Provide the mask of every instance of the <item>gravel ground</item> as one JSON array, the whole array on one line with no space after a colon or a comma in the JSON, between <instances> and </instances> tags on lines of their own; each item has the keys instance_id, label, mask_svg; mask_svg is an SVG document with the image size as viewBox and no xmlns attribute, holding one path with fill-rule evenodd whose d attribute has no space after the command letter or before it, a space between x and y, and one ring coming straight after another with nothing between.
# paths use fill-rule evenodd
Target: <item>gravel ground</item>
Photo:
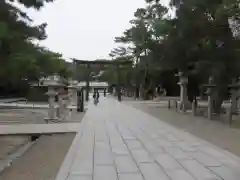
<instances>
[{"instance_id":1,"label":"gravel ground","mask_svg":"<svg viewBox=\"0 0 240 180\"><path fill-rule=\"evenodd\" d=\"M19 109L0 109L0 125L22 124L36 123L39 124L45 123L43 117L44 111L40 110L33 111L35 110ZM5 160L11 155L19 150L22 146L27 144L29 142L30 136L0 136L0 170L5 167Z\"/></svg>"},{"instance_id":2,"label":"gravel ground","mask_svg":"<svg viewBox=\"0 0 240 180\"><path fill-rule=\"evenodd\" d=\"M201 117L194 117L190 115L183 114L176 112L173 110L169 110L158 105L151 104L151 105L141 103L137 103L136 101L128 101L124 103L131 105L136 108L147 113L156 117L163 121L164 121L176 127L192 134L209 142L229 151L240 157L240 130L228 127L228 125L218 121L211 121L205 118Z\"/></svg>"},{"instance_id":3,"label":"gravel ground","mask_svg":"<svg viewBox=\"0 0 240 180\"><path fill-rule=\"evenodd\" d=\"M27 124L45 124L44 118L47 116L47 110L43 109L0 109L0 125L6 125ZM2 160L13 153L14 152L21 146L24 144L28 143L28 141L30 137L28 136L0 136L0 147L1 145L0 152L0 170L1 168L1 160ZM71 117L71 118L64 122L62 123L80 122L83 118L86 112L82 113L76 113L76 110L74 110L70 113Z\"/></svg>"},{"instance_id":4,"label":"gravel ground","mask_svg":"<svg viewBox=\"0 0 240 180\"><path fill-rule=\"evenodd\" d=\"M47 114L47 110L41 109L1 109L0 112L0 125L7 124L17 124L21 123L28 124L40 124L45 123L44 118L45 118Z\"/></svg>"},{"instance_id":5,"label":"gravel ground","mask_svg":"<svg viewBox=\"0 0 240 180\"><path fill-rule=\"evenodd\" d=\"M0 161L3 160L9 155L13 153L21 146L29 142L29 137L27 136L0 136L0 147L1 145L0 152Z\"/></svg>"},{"instance_id":6,"label":"gravel ground","mask_svg":"<svg viewBox=\"0 0 240 180\"><path fill-rule=\"evenodd\" d=\"M18 159L14 160L12 164L9 168L5 169L0 176L0 180L54 180L56 175L73 140L75 136L75 133L69 133L65 134L47 135L49 136L42 135L28 151L22 156ZM47 111L42 109L0 109L0 125L8 124L29 124L40 124L45 123L44 118L47 114ZM1 160L3 160L13 153L14 153L23 145L29 143L30 136L0 136L0 169L1 167ZM76 122L81 122L85 114L86 113L78 113L74 110L69 113L70 117L65 123Z\"/></svg>"},{"instance_id":7,"label":"gravel ground","mask_svg":"<svg viewBox=\"0 0 240 180\"><path fill-rule=\"evenodd\" d=\"M0 176L0 180L54 180L57 173L73 140L75 136L75 133L68 133L68 134L41 136L31 148L20 158L15 160L11 166L5 170L3 172Z\"/></svg>"}]
</instances>

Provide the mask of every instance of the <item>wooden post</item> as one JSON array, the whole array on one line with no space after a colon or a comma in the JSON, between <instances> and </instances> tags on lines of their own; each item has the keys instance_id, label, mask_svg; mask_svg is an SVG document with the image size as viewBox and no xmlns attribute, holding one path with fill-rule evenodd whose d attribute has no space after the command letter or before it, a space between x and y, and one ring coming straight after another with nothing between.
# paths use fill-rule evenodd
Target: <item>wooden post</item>
<instances>
[{"instance_id":1,"label":"wooden post","mask_svg":"<svg viewBox=\"0 0 240 180\"><path fill-rule=\"evenodd\" d=\"M197 101L193 100L192 105L192 112L193 116L196 116L196 102Z\"/></svg>"},{"instance_id":2,"label":"wooden post","mask_svg":"<svg viewBox=\"0 0 240 180\"><path fill-rule=\"evenodd\" d=\"M211 120L212 120L212 96L210 93L208 96L208 119ZM210 89L210 88L209 87L209 89Z\"/></svg>"},{"instance_id":3,"label":"wooden post","mask_svg":"<svg viewBox=\"0 0 240 180\"><path fill-rule=\"evenodd\" d=\"M226 118L228 118L228 122L231 127L232 121L232 111L231 107L230 107L227 112L228 117Z\"/></svg>"},{"instance_id":4,"label":"wooden post","mask_svg":"<svg viewBox=\"0 0 240 180\"><path fill-rule=\"evenodd\" d=\"M178 110L178 100L175 100L175 106L177 112Z\"/></svg>"},{"instance_id":5,"label":"wooden post","mask_svg":"<svg viewBox=\"0 0 240 180\"><path fill-rule=\"evenodd\" d=\"M122 100L121 96L121 92L120 81L120 68L118 63L117 65L117 91L118 101L121 101Z\"/></svg>"},{"instance_id":6,"label":"wooden post","mask_svg":"<svg viewBox=\"0 0 240 180\"><path fill-rule=\"evenodd\" d=\"M86 92L85 96L86 95L85 99L88 103L89 99L89 85L90 81L89 83L90 75L90 64L87 64L87 71L86 84Z\"/></svg>"},{"instance_id":7,"label":"wooden post","mask_svg":"<svg viewBox=\"0 0 240 180\"><path fill-rule=\"evenodd\" d=\"M139 70L139 59L138 55L136 61L135 76L136 83L135 86L135 93L134 91L135 98L136 100L140 98L140 85L138 72Z\"/></svg>"},{"instance_id":8,"label":"wooden post","mask_svg":"<svg viewBox=\"0 0 240 180\"><path fill-rule=\"evenodd\" d=\"M211 85L213 85L213 77L211 77L213 76L209 77L209 85L207 93L208 95L208 119L211 120L212 120L212 108L213 104L212 93L212 89Z\"/></svg>"},{"instance_id":9,"label":"wooden post","mask_svg":"<svg viewBox=\"0 0 240 180\"><path fill-rule=\"evenodd\" d=\"M77 112L84 112L84 100L83 89L81 89L77 91Z\"/></svg>"},{"instance_id":10,"label":"wooden post","mask_svg":"<svg viewBox=\"0 0 240 180\"><path fill-rule=\"evenodd\" d=\"M80 112L84 112L84 98L83 89L81 89L80 93L81 97L80 95L81 99L80 105L81 104Z\"/></svg>"}]
</instances>

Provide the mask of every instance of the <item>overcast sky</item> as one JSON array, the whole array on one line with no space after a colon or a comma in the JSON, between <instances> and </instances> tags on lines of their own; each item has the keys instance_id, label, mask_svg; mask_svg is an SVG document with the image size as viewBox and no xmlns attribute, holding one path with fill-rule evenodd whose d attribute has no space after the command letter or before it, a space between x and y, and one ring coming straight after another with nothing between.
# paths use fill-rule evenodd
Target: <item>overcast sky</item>
<instances>
[{"instance_id":1,"label":"overcast sky","mask_svg":"<svg viewBox=\"0 0 240 180\"><path fill-rule=\"evenodd\" d=\"M114 42L114 37L120 36L125 29L129 27L129 20L131 20L136 9L145 6L144 0L57 0L53 3L47 4L41 11L37 12L33 10L28 10L35 23L48 22L47 32L48 38L40 43L40 44L49 48L50 50L61 53L67 58L75 58L83 60L92 60L105 58L109 58L108 55L113 48L117 46ZM168 4L168 0L162 0L162 4Z\"/></svg>"}]
</instances>

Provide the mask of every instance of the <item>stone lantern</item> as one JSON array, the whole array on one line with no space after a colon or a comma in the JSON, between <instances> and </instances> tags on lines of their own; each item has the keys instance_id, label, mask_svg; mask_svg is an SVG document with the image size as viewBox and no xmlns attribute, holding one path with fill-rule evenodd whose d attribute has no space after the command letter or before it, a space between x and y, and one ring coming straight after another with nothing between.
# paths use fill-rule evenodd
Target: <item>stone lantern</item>
<instances>
[{"instance_id":1,"label":"stone lantern","mask_svg":"<svg viewBox=\"0 0 240 180\"><path fill-rule=\"evenodd\" d=\"M76 105L77 103L77 95L78 85L77 87L78 83L77 81L70 81L70 85L68 86L69 92L70 104L72 105Z\"/></svg>"},{"instance_id":2,"label":"stone lantern","mask_svg":"<svg viewBox=\"0 0 240 180\"><path fill-rule=\"evenodd\" d=\"M239 104L238 98L240 94L239 90L240 88L240 86L239 77L237 81L235 80L233 80L232 84L231 84L228 86L230 90L231 98L231 106L229 110L229 122L230 124L232 120L232 116L233 114L237 114L238 102Z\"/></svg>"},{"instance_id":3,"label":"stone lantern","mask_svg":"<svg viewBox=\"0 0 240 180\"><path fill-rule=\"evenodd\" d=\"M178 83L180 86L180 109L184 112L191 107L191 104L188 99L187 92L188 77L183 74L185 73L181 72L180 72L176 75L179 77L179 81Z\"/></svg>"},{"instance_id":4,"label":"stone lantern","mask_svg":"<svg viewBox=\"0 0 240 180\"><path fill-rule=\"evenodd\" d=\"M238 95L239 97L239 92L238 94L240 87L240 82L236 82L236 81L234 82L228 86L230 88L231 100L231 109L234 114L237 110L238 103L237 100Z\"/></svg>"},{"instance_id":5,"label":"stone lantern","mask_svg":"<svg viewBox=\"0 0 240 180\"><path fill-rule=\"evenodd\" d=\"M56 117L55 108L55 102L54 104L55 98L57 94L54 89L49 88L47 93L46 94L48 97L49 108L48 113L48 117L44 118L46 122L52 121L56 121L59 119Z\"/></svg>"},{"instance_id":6,"label":"stone lantern","mask_svg":"<svg viewBox=\"0 0 240 180\"><path fill-rule=\"evenodd\" d=\"M57 89L64 87L64 85L60 83L58 77L55 75L53 75L44 80L44 86L47 86L48 88L48 92L46 94L48 97L49 109L48 113L48 117L46 118L45 119L46 122L53 121L51 122L59 121L60 116L60 112L59 112L61 108L59 104L58 110L56 113L55 102L55 97L60 95L59 94L59 93L54 90Z\"/></svg>"},{"instance_id":7,"label":"stone lantern","mask_svg":"<svg viewBox=\"0 0 240 180\"><path fill-rule=\"evenodd\" d=\"M213 99L214 89L216 86L214 83L213 76L210 76L209 79L208 84L204 84L203 87L207 88L206 94L208 95L208 119L212 120L212 111Z\"/></svg>"}]
</instances>

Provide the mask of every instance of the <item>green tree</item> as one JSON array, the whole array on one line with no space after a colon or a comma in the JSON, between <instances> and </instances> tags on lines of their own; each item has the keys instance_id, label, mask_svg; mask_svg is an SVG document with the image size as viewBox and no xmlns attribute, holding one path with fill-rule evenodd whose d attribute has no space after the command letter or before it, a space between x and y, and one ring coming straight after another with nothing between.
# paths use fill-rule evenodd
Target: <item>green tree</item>
<instances>
[{"instance_id":1,"label":"green tree","mask_svg":"<svg viewBox=\"0 0 240 180\"><path fill-rule=\"evenodd\" d=\"M45 23L35 26L32 25L33 20L22 10L10 2L16 2L14 1L6 1L4 0L0 2L0 71L0 87L6 87L10 84L14 86L14 84L19 84L19 82L37 80L39 77L48 75L54 72L59 73L64 76L69 76L70 72L67 65L65 61L60 54L54 53L42 47L37 46L32 42L46 39L47 37L45 30L47 24ZM45 2L52 2L49 0L42 1L34 0L19 0L18 2L27 7L31 7L39 9L43 6Z\"/></svg>"},{"instance_id":2,"label":"green tree","mask_svg":"<svg viewBox=\"0 0 240 180\"><path fill-rule=\"evenodd\" d=\"M167 9L158 2L147 4L146 8L138 8L134 15L134 19L130 21L132 27L126 30L121 37L117 37L115 41L119 43L123 43L129 46L132 50L132 54L135 66L132 70L135 72L136 95L139 97L138 92L142 91L141 93L146 100L146 92L154 88L157 82L154 77L156 77L160 70L160 68L156 67L157 62L156 59L159 59L161 50L160 45L162 40L163 30L157 29L161 24L165 23L164 16L167 12Z\"/></svg>"},{"instance_id":3,"label":"green tree","mask_svg":"<svg viewBox=\"0 0 240 180\"><path fill-rule=\"evenodd\" d=\"M222 102L226 94L228 85L232 79L239 75L238 71L239 67L239 63L238 59L239 53L238 49L239 44L239 40L234 37L229 24L229 20L235 20L238 15L236 9L235 11L236 1L221 1L216 0L210 1L209 0L199 1L194 0L188 1L176 1L171 2L177 9L176 13L177 17L175 22L177 35L175 40L171 41L175 44L181 45L175 49L180 51L179 52L176 57L182 60L178 66L187 73L189 65L192 65L197 73L205 74L209 76L214 76L215 84L217 85L216 90L215 103L213 107L215 112L219 113Z\"/></svg>"},{"instance_id":4,"label":"green tree","mask_svg":"<svg viewBox=\"0 0 240 180\"><path fill-rule=\"evenodd\" d=\"M216 91L216 96L214 108L215 112L219 112L224 96L227 90L227 86L231 79L239 76L239 63L238 59L239 55L239 1L237 0L172 0L171 5L176 11L174 17L168 16L168 10L160 4L160 0L146 0L147 4L145 8L138 9L134 15L135 18L131 21L132 27L126 30L121 37L116 38L116 42L122 43L126 44L133 49L132 54L135 60L135 66L141 77L139 81L145 84L144 89L149 88L149 84L153 84L153 82L147 84L144 80L147 77L152 81L158 82L159 75L165 71L173 71L177 70L183 72L190 77L190 81L197 78L201 82L207 82L208 76L214 76L215 82L217 86ZM140 67L144 67L144 72ZM190 76L197 76L193 78Z\"/></svg>"}]
</instances>

